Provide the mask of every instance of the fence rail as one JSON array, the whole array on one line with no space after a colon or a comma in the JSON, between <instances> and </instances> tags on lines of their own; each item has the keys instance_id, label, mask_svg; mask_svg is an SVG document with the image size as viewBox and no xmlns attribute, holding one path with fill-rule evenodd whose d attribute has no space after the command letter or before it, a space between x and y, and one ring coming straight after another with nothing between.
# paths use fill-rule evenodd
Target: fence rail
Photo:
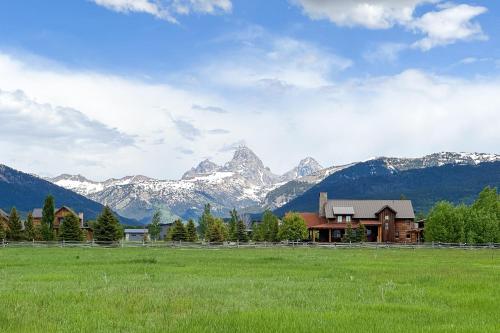
<instances>
[{"instance_id":1,"label":"fence rail","mask_svg":"<svg viewBox=\"0 0 500 333\"><path fill-rule=\"evenodd\" d=\"M475 244L457 243L442 243L438 242L426 243L374 243L370 242L358 243L329 243L307 242L250 242L246 243L232 242L217 243L205 242L161 241L134 242L124 241L113 242L93 241L81 242L59 241L35 241L13 242L3 240L0 244L0 248L26 248L30 247L35 248L100 248L196 248L200 249L237 248L317 248L333 249L354 248L367 248L378 249L391 248L414 249L440 249L444 248L465 249L500 249L500 243Z\"/></svg>"}]
</instances>

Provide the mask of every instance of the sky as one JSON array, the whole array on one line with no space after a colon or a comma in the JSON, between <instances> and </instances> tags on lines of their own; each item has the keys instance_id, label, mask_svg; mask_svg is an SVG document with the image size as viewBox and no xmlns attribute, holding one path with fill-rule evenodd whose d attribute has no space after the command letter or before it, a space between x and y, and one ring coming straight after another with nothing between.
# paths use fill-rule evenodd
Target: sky
<instances>
[{"instance_id":1,"label":"sky","mask_svg":"<svg viewBox=\"0 0 500 333\"><path fill-rule=\"evenodd\" d=\"M176 179L204 158L219 163L229 160L236 146L247 145L276 173L284 173L306 156L312 156L324 166L339 165L378 156L413 157L443 151L500 153L500 1L379 0L52 0L0 1L0 163L28 172L52 177L62 173L81 174L96 180L140 174L163 179Z\"/></svg>"}]
</instances>

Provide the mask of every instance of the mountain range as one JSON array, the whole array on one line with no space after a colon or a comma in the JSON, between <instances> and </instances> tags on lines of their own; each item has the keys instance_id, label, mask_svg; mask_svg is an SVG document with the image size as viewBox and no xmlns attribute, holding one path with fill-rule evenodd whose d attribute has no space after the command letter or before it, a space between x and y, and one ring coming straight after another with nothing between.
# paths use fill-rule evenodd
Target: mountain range
<instances>
[{"instance_id":1,"label":"mountain range","mask_svg":"<svg viewBox=\"0 0 500 333\"><path fill-rule=\"evenodd\" d=\"M85 220L94 220L103 209L103 205L70 190L61 187L38 177L18 171L7 166L0 164L0 208L8 212L14 206L24 216L35 208L42 208L47 195L51 194L55 199L56 207L67 206L72 208L77 212L83 212ZM120 222L124 224L130 225L139 224L135 220L123 217L118 215Z\"/></svg>"},{"instance_id":2,"label":"mountain range","mask_svg":"<svg viewBox=\"0 0 500 333\"><path fill-rule=\"evenodd\" d=\"M296 167L281 175L274 174L251 149L243 145L235 150L233 158L222 166L206 159L188 171L178 180L160 180L138 175L98 182L90 180L80 175L64 174L47 180L57 185L76 192L99 203L109 205L121 215L147 223L156 208L162 210L165 219L170 220L178 217L186 219L199 217L205 204L210 202L216 215L227 216L230 209L237 208L240 212L253 213L260 212L264 209L271 209L280 212L295 207L288 204L299 200L302 196L323 183L337 177L353 182L352 193L344 192L347 198L355 196L359 179L369 180L365 176L392 176L396 178L410 170L424 170L446 166L477 166L483 163L500 161L500 155L477 153L459 153L445 152L428 155L420 158L404 158L382 157L374 158L364 162L357 162L345 165L324 167L311 157L301 160ZM404 188L396 195L405 194Z\"/></svg>"}]
</instances>

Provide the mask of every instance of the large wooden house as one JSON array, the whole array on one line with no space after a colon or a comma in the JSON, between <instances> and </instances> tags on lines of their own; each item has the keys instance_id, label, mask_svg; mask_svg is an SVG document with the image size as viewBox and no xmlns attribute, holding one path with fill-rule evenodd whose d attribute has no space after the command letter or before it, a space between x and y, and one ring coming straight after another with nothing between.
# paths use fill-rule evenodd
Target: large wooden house
<instances>
[{"instance_id":1,"label":"large wooden house","mask_svg":"<svg viewBox=\"0 0 500 333\"><path fill-rule=\"evenodd\" d=\"M80 227L86 236L86 240L93 240L93 231L91 227L85 226L84 222L83 213L76 214L71 208L64 206L63 207L55 209L54 216L54 222L53 220L52 228L57 238L60 227L65 217L72 214L78 217L80 222ZM32 213L33 221L33 226L39 226L41 225L43 209L39 208L35 208Z\"/></svg>"},{"instance_id":2,"label":"large wooden house","mask_svg":"<svg viewBox=\"0 0 500 333\"><path fill-rule=\"evenodd\" d=\"M415 217L413 207L410 200L328 200L327 193L320 193L319 198L319 211L316 213L300 213L306 222L309 232L309 236L312 241L327 242L341 242L349 223L353 229L357 229L362 223L366 229L367 240L371 242L419 242L421 237L421 231L415 221Z\"/></svg>"}]
</instances>

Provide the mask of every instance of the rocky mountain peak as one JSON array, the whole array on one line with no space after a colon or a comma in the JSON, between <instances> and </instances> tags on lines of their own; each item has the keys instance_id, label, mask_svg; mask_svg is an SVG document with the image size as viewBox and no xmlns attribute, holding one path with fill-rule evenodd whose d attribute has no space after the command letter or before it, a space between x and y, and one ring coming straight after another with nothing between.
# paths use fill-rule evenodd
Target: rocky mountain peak
<instances>
[{"instance_id":1,"label":"rocky mountain peak","mask_svg":"<svg viewBox=\"0 0 500 333\"><path fill-rule=\"evenodd\" d=\"M234 171L236 172L250 168L265 169L263 162L260 159L252 150L247 147L242 145L237 148L234 153L232 160L225 164L224 168L229 171Z\"/></svg>"},{"instance_id":2,"label":"rocky mountain peak","mask_svg":"<svg viewBox=\"0 0 500 333\"><path fill-rule=\"evenodd\" d=\"M282 177L284 181L294 180L295 179L311 175L323 169L324 169L314 158L310 157L306 157L300 161L298 165L291 170L284 174Z\"/></svg>"},{"instance_id":3,"label":"rocky mountain peak","mask_svg":"<svg viewBox=\"0 0 500 333\"><path fill-rule=\"evenodd\" d=\"M201 162L195 167L186 172L182 177L182 179L191 179L197 176L210 174L211 173L217 171L221 167L207 159L205 159L205 160Z\"/></svg>"}]
</instances>

